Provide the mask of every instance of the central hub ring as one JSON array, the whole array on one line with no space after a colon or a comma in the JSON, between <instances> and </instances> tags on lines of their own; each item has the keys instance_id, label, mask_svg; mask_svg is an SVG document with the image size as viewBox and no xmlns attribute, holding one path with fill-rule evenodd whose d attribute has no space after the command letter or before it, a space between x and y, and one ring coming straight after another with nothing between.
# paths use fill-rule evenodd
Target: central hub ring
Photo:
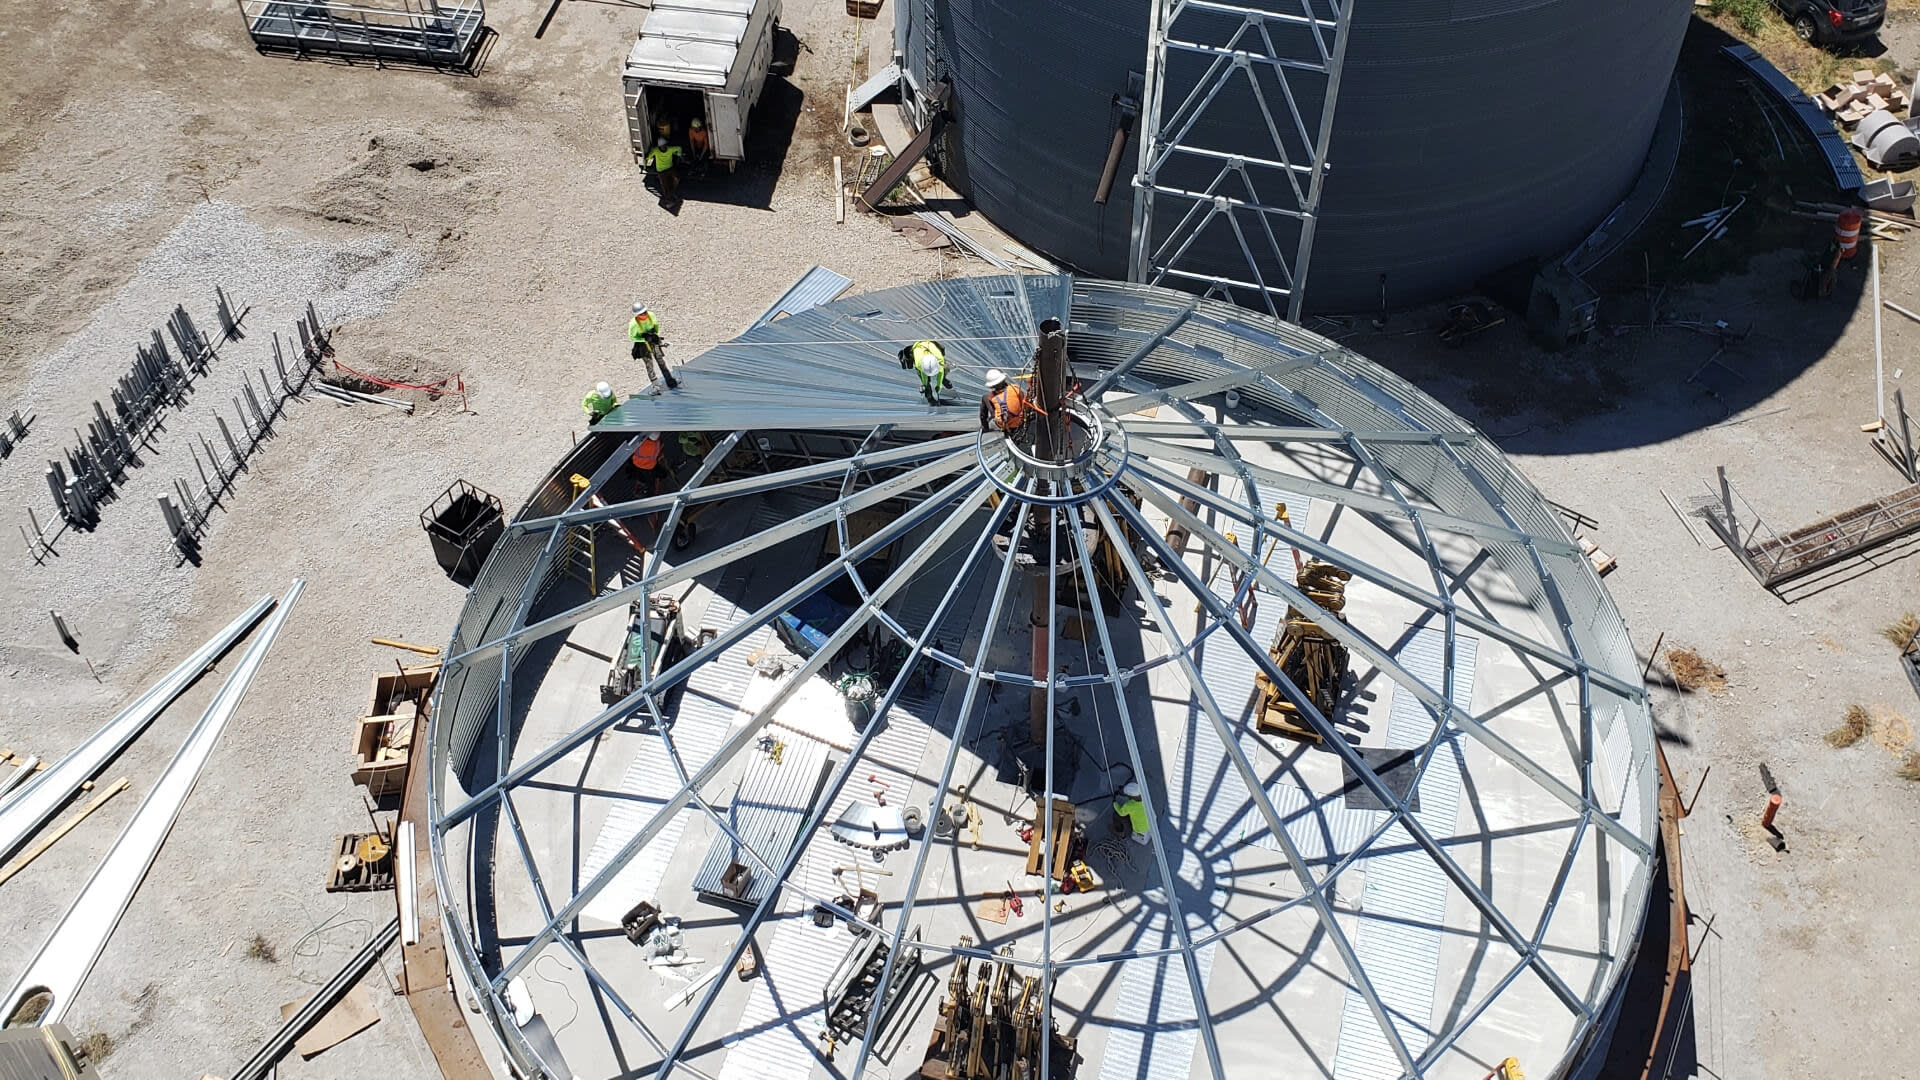
<instances>
[{"instance_id":1,"label":"central hub ring","mask_svg":"<svg viewBox=\"0 0 1920 1080\"><path fill-rule=\"evenodd\" d=\"M1103 408L1075 398L1061 407L1066 411L1068 455L1061 461L1048 461L1033 454L1030 431L1040 418L1031 419L1023 430L1005 434L999 441L989 438L994 432L982 432L975 451L987 476L998 489L1011 498L1040 505L1062 506L1081 503L1100 495L1113 486L1128 456L1127 436L1115 417ZM1022 490L1018 483L1024 479L1047 480L1054 494ZM1004 455L992 452L997 448L1004 451Z\"/></svg>"}]
</instances>

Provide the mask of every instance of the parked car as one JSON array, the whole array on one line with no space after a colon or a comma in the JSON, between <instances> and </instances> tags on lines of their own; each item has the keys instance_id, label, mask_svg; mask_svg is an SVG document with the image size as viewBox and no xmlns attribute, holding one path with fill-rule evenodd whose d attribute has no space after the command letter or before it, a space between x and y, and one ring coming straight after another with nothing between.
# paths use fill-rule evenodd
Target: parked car
<instances>
[{"instance_id":1,"label":"parked car","mask_svg":"<svg viewBox=\"0 0 1920 1080\"><path fill-rule=\"evenodd\" d=\"M1853 42L1875 34L1884 22L1887 0L1773 0L1774 6L1779 9L1801 39L1811 43L1832 44Z\"/></svg>"}]
</instances>

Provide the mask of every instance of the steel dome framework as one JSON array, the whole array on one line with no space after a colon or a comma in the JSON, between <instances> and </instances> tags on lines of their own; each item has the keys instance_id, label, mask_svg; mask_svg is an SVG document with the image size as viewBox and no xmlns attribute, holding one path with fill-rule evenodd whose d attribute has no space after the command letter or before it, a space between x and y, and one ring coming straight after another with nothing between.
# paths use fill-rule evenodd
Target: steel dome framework
<instances>
[{"instance_id":1,"label":"steel dome framework","mask_svg":"<svg viewBox=\"0 0 1920 1080\"><path fill-rule=\"evenodd\" d=\"M1179 880L1192 843L1163 792L1150 792L1154 899L1170 909L1170 945L1056 956L1052 878L1045 877L1040 956L1014 958L1051 995L1056 977L1077 967L1164 956L1183 968L1202 1057L1194 1075L1229 1076L1197 951L1305 912L1392 1056L1388 1075L1423 1076L1518 982L1541 988L1563 1009L1562 1076L1609 1027L1645 906L1657 822L1651 722L1625 626L1557 515L1488 441L1419 391L1328 339L1243 309L1158 288L1057 277L969 278L888 290L795 314L719 346L685 366L682 392L627 403L574 449L515 518L473 587L451 645L433 711L430 836L441 898L448 941L509 1056L524 1070L542 1069L540 1054L512 1022L502 992L549 950L570 959L658 1057L639 1074L697 1075L688 1054L729 980L712 979L679 1030L655 1030L590 959L579 932L584 909L687 807L731 835L714 783L781 705L869 625L882 625L911 651L789 847L748 855L781 884L754 907L718 971L732 970L789 892L858 919L796 877L796 867L923 659L950 673L962 699L927 812L945 808L967 726L994 687L1044 691L1048 705L1084 689L1114 703L1133 775L1149 779L1142 746L1155 719L1129 707L1130 687L1175 672L1247 798L1241 810L1280 855L1293 888L1252 914L1183 909ZM1417 751L1415 791L1442 758L1516 777L1527 798L1561 805L1550 885L1524 925L1503 884L1467 869L1461 832L1431 826L1282 671L1240 616L1263 593L1317 621L1432 722ZM630 603L712 575L818 529L836 534L839 554L587 721L535 746L517 733L515 667L545 639ZM1353 944L1366 915L1335 896L1342 876L1389 851L1422 855L1483 937L1512 961L1470 1005L1434 1027L1407 1020ZM556 893L541 872L539 835L518 807L551 768L632 716L652 718L673 760L675 794L596 872ZM707 758L676 749L667 699L691 674L833 580L845 578L861 598L854 615ZM1231 648L1281 689L1351 777L1386 810L1353 842L1338 845L1326 833L1339 791L1286 810L1252 759L1236 689L1209 685L1198 656ZM1064 325L1092 436L1071 469L1040 468L996 433L977 435L973 399L986 366L1025 367L1044 319ZM650 516L664 537L699 507L822 483L834 490L819 506L677 560L665 543L631 564L622 584L558 602L571 537ZM1042 680L990 663L989 651L1012 609L1015 560L998 554L993 538L1043 520L1048 588L1076 575L1092 608L1089 671ZM1418 610L1442 642L1439 677L1412 672L1395 643L1331 615L1258 556L1273 544L1343 567L1368 588ZM710 432L711 449L674 492L609 502L602 497L644 431ZM1549 938L1578 859L1598 859L1618 910L1601 916L1592 963L1573 976ZM1127 578L1165 647L1127 661L1089 551L1088 522L1139 546L1117 545ZM1275 492L1320 503L1389 537L1421 572L1390 569L1272 515ZM1467 636L1510 654L1533 681L1475 711L1461 698L1459 644ZM950 343L961 407L928 408L893 361L900 344L928 336ZM774 434L837 434L851 452L716 482L730 454L767 452ZM538 931L509 938L488 925L499 868L516 856L538 910ZM1578 722L1553 756L1522 748L1515 707L1564 695ZM872 926L901 952L937 841L929 834L913 852L903 897ZM965 553L924 626L902 622L889 604L952 551ZM1467 578L1496 566L1522 619L1468 598ZM849 529L851 515L906 497L908 507L864 539ZM878 582L853 569L869 556L911 536L918 540ZM991 594L978 642L948 648L969 604ZM1255 446L1296 448L1327 467L1287 468L1256 459ZM930 955L988 957L984 948L926 942ZM871 1026L846 1076L870 1075ZM1168 522L1191 534L1187 552L1161 536ZM1232 588L1218 589L1196 554L1225 570ZM1231 417L1218 406L1229 390L1240 400ZM1045 791L1055 791L1050 731ZM1180 629L1189 602L1201 615Z\"/></svg>"}]
</instances>

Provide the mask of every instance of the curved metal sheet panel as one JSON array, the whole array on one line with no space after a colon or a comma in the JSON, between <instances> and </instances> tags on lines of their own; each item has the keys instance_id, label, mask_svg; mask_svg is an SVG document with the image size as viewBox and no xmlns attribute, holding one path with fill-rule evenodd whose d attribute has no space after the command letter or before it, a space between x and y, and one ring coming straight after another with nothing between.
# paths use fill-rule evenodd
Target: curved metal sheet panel
<instances>
[{"instance_id":1,"label":"curved metal sheet panel","mask_svg":"<svg viewBox=\"0 0 1920 1080\"><path fill-rule=\"evenodd\" d=\"M1482 274L1525 258L1556 256L1579 242L1628 191L1647 154L1692 6L1686 0L1357 0L1329 160L1331 164L1309 279L1308 303L1315 311L1373 309L1380 305L1383 273L1388 305L1401 306L1467 288ZM938 155L943 177L1022 242L1080 270L1112 278L1126 274L1132 191L1119 183L1105 208L1091 202L1114 124L1112 99L1145 64L1148 0L907 0L896 10L906 31L906 67L921 86L944 74L954 81L954 119ZM1223 273L1244 268L1239 252L1220 252ZM1248 100L1248 139L1265 137ZM1317 108L1317 88L1302 87L1301 108Z\"/></svg>"}]
</instances>

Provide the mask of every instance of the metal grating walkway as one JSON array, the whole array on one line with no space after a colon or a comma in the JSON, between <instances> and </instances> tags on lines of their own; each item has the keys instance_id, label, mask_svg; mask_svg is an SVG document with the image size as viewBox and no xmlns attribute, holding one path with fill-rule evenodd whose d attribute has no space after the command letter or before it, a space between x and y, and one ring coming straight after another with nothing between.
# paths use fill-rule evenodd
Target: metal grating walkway
<instances>
[{"instance_id":1,"label":"metal grating walkway","mask_svg":"<svg viewBox=\"0 0 1920 1080\"><path fill-rule=\"evenodd\" d=\"M730 1047L717 1080L807 1080L821 1047L817 1039L827 980L854 940L842 925L820 929L808 917L812 905L792 889L784 890L777 910L759 936L765 942L762 972L726 1045ZM945 680L937 679L927 701L910 704L904 697L890 712L887 726L875 734L850 781L833 803L829 823L856 801L870 801L880 785L867 780L869 773L885 783L889 801L907 802L931 733L929 722L937 713ZM822 828L808 838L806 852L791 879L814 896L832 897L844 890L831 869L866 856L849 850ZM912 590L904 603L912 605L914 594L933 590Z\"/></svg>"},{"instance_id":2,"label":"metal grating walkway","mask_svg":"<svg viewBox=\"0 0 1920 1080\"><path fill-rule=\"evenodd\" d=\"M776 738L783 747L777 760L768 752L754 748L729 805L718 812L742 842L719 830L693 882L694 890L719 900L753 906L762 900L774 884L762 864L775 864L791 848L819 791L829 758L827 745L811 738ZM737 898L722 894L722 882L729 867L736 862L747 866L752 876L746 892Z\"/></svg>"},{"instance_id":3,"label":"metal grating walkway","mask_svg":"<svg viewBox=\"0 0 1920 1080\"><path fill-rule=\"evenodd\" d=\"M1409 1051L1417 1057L1429 1043L1441 937L1438 927L1444 922L1450 887L1439 867L1397 822L1383 833L1378 845L1392 851L1365 859L1360 924L1352 943L1359 960ZM1348 989L1334 1062L1334 1080L1395 1080L1403 1075L1401 1065L1360 992ZM1442 841L1454 835L1461 791L1459 733L1451 732L1436 752L1419 784L1420 810L1414 817L1433 835ZM1414 696L1395 684L1386 739L1388 748L1421 748L1434 736L1433 718ZM1445 633L1428 627L1417 631L1394 653L1399 663L1416 679L1436 690L1443 686ZM1471 706L1478 638L1459 633L1455 642L1453 702L1462 709Z\"/></svg>"}]
</instances>

